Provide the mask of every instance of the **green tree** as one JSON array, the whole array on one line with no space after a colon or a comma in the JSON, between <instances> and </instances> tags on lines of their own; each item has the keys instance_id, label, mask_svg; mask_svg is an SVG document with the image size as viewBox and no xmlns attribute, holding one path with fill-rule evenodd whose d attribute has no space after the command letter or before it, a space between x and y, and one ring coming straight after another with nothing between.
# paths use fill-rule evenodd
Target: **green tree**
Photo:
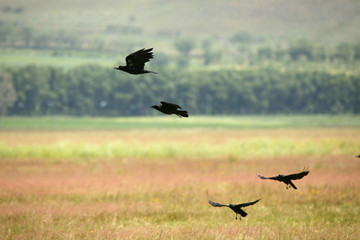
<instances>
[{"instance_id":1,"label":"green tree","mask_svg":"<svg viewBox=\"0 0 360 240\"><path fill-rule=\"evenodd\" d=\"M253 38L250 33L249 33L245 31L240 31L236 33L231 37L230 41L233 43L248 43L252 41L253 39Z\"/></svg>"},{"instance_id":2,"label":"green tree","mask_svg":"<svg viewBox=\"0 0 360 240\"><path fill-rule=\"evenodd\" d=\"M214 50L213 47L213 42L209 39L207 39L202 42L203 56L205 66L206 65L208 65L220 62L222 57L222 51L220 50Z\"/></svg>"},{"instance_id":3,"label":"green tree","mask_svg":"<svg viewBox=\"0 0 360 240\"><path fill-rule=\"evenodd\" d=\"M355 43L353 47L354 51L354 59L356 60L360 60L360 42L356 42L358 43Z\"/></svg>"},{"instance_id":4,"label":"green tree","mask_svg":"<svg viewBox=\"0 0 360 240\"><path fill-rule=\"evenodd\" d=\"M184 55L187 56L189 55L192 50L195 46L195 42L193 40L189 39L179 39L175 41L175 47L179 53Z\"/></svg>"},{"instance_id":5,"label":"green tree","mask_svg":"<svg viewBox=\"0 0 360 240\"><path fill-rule=\"evenodd\" d=\"M29 27L24 27L21 31L21 33L22 37L21 37L24 41L24 43L25 47L30 47L31 45L31 43L33 39L33 30Z\"/></svg>"},{"instance_id":6,"label":"green tree","mask_svg":"<svg viewBox=\"0 0 360 240\"><path fill-rule=\"evenodd\" d=\"M35 115L44 114L44 107L50 93L49 88L48 82L50 74L49 68L45 67L39 67L31 65L24 67L20 68L13 72L13 81L17 94L17 101L15 105L14 113L16 114Z\"/></svg>"},{"instance_id":7,"label":"green tree","mask_svg":"<svg viewBox=\"0 0 360 240\"><path fill-rule=\"evenodd\" d=\"M9 74L1 71L0 74L0 115L6 115L7 113L8 108L13 106L16 100L17 96Z\"/></svg>"},{"instance_id":8,"label":"green tree","mask_svg":"<svg viewBox=\"0 0 360 240\"><path fill-rule=\"evenodd\" d=\"M190 58L189 59L189 55L192 50L195 46L195 42L193 40L189 39L179 39L175 41L175 47L177 51L178 51L180 55L177 60L177 62L180 67L184 67L188 66Z\"/></svg>"},{"instance_id":9,"label":"green tree","mask_svg":"<svg viewBox=\"0 0 360 240\"><path fill-rule=\"evenodd\" d=\"M273 59L274 55L274 52L271 47L263 47L258 49L258 56L259 58L268 59Z\"/></svg>"},{"instance_id":10,"label":"green tree","mask_svg":"<svg viewBox=\"0 0 360 240\"><path fill-rule=\"evenodd\" d=\"M335 52L333 56L333 58L341 60L347 62L352 61L354 57L354 53L353 48L350 44L346 43L339 43L341 44L337 45Z\"/></svg>"},{"instance_id":11,"label":"green tree","mask_svg":"<svg viewBox=\"0 0 360 240\"><path fill-rule=\"evenodd\" d=\"M288 52L292 60L298 60L302 57L306 57L309 60L313 60L314 52L314 48L313 44L309 41L305 40L298 40L300 41L292 42L290 45L288 49Z\"/></svg>"},{"instance_id":12,"label":"green tree","mask_svg":"<svg viewBox=\"0 0 360 240\"><path fill-rule=\"evenodd\" d=\"M14 115L34 115L57 114L100 116L123 116L157 114L148 107L163 100L180 104L192 114L263 114L296 113L306 114L321 113L331 113L336 114L360 112L360 79L359 75L332 74L325 72L280 70L268 68L259 68L252 70L203 70L195 71L163 69L160 74L151 74L136 76L121 73L96 65L87 65L65 70L60 68L28 66L24 67L7 69L9 76L4 75L3 79L12 79L17 98L8 102L8 113ZM0 89L11 89L5 84Z\"/></svg>"}]
</instances>

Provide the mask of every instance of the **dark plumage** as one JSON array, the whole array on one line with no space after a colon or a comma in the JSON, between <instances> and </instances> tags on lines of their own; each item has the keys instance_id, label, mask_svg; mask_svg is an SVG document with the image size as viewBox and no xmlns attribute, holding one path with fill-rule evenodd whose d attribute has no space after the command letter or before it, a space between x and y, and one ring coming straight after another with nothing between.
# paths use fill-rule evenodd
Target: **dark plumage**
<instances>
[{"instance_id":1,"label":"dark plumage","mask_svg":"<svg viewBox=\"0 0 360 240\"><path fill-rule=\"evenodd\" d=\"M309 171L309 170L304 169L303 171L298 173L287 175L278 175L274 177L265 177L258 174L256 175L261 179L267 179L276 180L282 182L283 182L287 185L286 187L287 189L293 187L291 188L297 189L297 187L293 184L291 180L297 180L302 178L307 175L308 175Z\"/></svg>"},{"instance_id":2,"label":"dark plumage","mask_svg":"<svg viewBox=\"0 0 360 240\"><path fill-rule=\"evenodd\" d=\"M360 155L357 155L359 156L355 156L358 158L360 158Z\"/></svg>"},{"instance_id":3,"label":"dark plumage","mask_svg":"<svg viewBox=\"0 0 360 240\"><path fill-rule=\"evenodd\" d=\"M161 100L161 105L154 105L150 107L153 108L165 114L175 114L180 117L188 117L188 112L184 110L177 110L182 108L179 105L162 101Z\"/></svg>"},{"instance_id":4,"label":"dark plumage","mask_svg":"<svg viewBox=\"0 0 360 240\"><path fill-rule=\"evenodd\" d=\"M157 72L149 71L144 69L145 63L149 61L153 58L152 48L146 49L144 48L132 53L126 57L126 66L118 66L113 69L124 71L131 74L138 74L151 73L155 73Z\"/></svg>"},{"instance_id":5,"label":"dark plumage","mask_svg":"<svg viewBox=\"0 0 360 240\"><path fill-rule=\"evenodd\" d=\"M238 218L241 220L241 217L245 217L248 215L246 212L241 209L241 208L249 206L254 204L261 200L262 199L258 199L258 200L252 202L239 204L222 204L213 202L209 200L209 204L213 206L214 207L228 207L233 210L236 214L235 219L237 219L237 214L241 214L239 215L242 216Z\"/></svg>"}]
</instances>

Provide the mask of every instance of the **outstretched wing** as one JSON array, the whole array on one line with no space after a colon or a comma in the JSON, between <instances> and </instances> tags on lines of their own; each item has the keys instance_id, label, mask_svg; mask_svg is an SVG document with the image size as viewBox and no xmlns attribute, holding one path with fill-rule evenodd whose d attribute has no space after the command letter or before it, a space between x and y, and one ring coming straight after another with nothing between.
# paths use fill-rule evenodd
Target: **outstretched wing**
<instances>
[{"instance_id":1,"label":"outstretched wing","mask_svg":"<svg viewBox=\"0 0 360 240\"><path fill-rule=\"evenodd\" d=\"M176 104L170 103L163 101L159 102L166 108L169 109L178 110L176 109L181 109L181 108L180 106Z\"/></svg>"},{"instance_id":2,"label":"outstretched wing","mask_svg":"<svg viewBox=\"0 0 360 240\"><path fill-rule=\"evenodd\" d=\"M262 199L258 199L258 200L251 202L246 203L238 204L239 207L245 207L256 204L257 202L261 200Z\"/></svg>"},{"instance_id":3,"label":"outstretched wing","mask_svg":"<svg viewBox=\"0 0 360 240\"><path fill-rule=\"evenodd\" d=\"M279 176L271 177L267 177L261 176L261 175L257 173L257 176L261 179L267 179L278 180L279 181L280 180Z\"/></svg>"},{"instance_id":4,"label":"outstretched wing","mask_svg":"<svg viewBox=\"0 0 360 240\"><path fill-rule=\"evenodd\" d=\"M213 202L209 200L208 202L210 202L208 203L214 207L225 207L223 206L228 207L230 206L227 204L222 204Z\"/></svg>"},{"instance_id":5,"label":"outstretched wing","mask_svg":"<svg viewBox=\"0 0 360 240\"><path fill-rule=\"evenodd\" d=\"M125 60L126 60L126 64L129 68L140 69L144 69L145 63L149 61L153 58L153 53L151 52L153 48L150 48L145 50L145 48L143 48L127 56Z\"/></svg>"},{"instance_id":6,"label":"outstretched wing","mask_svg":"<svg viewBox=\"0 0 360 240\"><path fill-rule=\"evenodd\" d=\"M308 175L309 171L310 170L306 170L304 169L303 171L295 174L291 174L286 176L285 177L291 180L297 180L302 178L307 175Z\"/></svg>"}]
</instances>

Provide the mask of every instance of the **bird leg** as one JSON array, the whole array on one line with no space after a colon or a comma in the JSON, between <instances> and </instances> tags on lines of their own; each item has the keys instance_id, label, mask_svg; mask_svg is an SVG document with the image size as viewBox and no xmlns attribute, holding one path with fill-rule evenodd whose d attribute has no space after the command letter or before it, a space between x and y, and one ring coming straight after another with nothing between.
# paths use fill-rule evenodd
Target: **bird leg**
<instances>
[{"instance_id":1,"label":"bird leg","mask_svg":"<svg viewBox=\"0 0 360 240\"><path fill-rule=\"evenodd\" d=\"M241 220L241 217L237 217L238 214L236 213L235 219L237 220L237 219Z\"/></svg>"}]
</instances>

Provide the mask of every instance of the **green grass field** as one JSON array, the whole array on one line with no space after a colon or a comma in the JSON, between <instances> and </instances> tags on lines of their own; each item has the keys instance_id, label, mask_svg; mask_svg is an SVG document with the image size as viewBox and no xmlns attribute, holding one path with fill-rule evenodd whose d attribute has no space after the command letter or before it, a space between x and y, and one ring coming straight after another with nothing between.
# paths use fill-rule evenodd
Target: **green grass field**
<instances>
[{"instance_id":1,"label":"green grass field","mask_svg":"<svg viewBox=\"0 0 360 240\"><path fill-rule=\"evenodd\" d=\"M212 117L202 116L193 116L187 119L173 116L169 117L121 117L117 118L85 117L78 118L74 117L4 117L0 118L0 130L13 130L17 129L24 130L112 130L135 129L185 129L190 128L213 129L272 129L295 128L360 128L360 115L303 115L299 116L289 115L265 115L263 116L223 116Z\"/></svg>"},{"instance_id":2,"label":"green grass field","mask_svg":"<svg viewBox=\"0 0 360 240\"><path fill-rule=\"evenodd\" d=\"M300 239L360 239L360 193L360 159L354 157L360 153L360 130L358 116L288 116L234 117L193 117L186 120L169 117L111 118L80 118L58 117L30 118L0 118L0 239ZM268 176L298 172L305 167L309 168L310 174L302 179L293 182L299 189L286 189L283 183L257 178L256 173ZM259 203L244 209L249 215L240 221L235 219L235 214L227 208L214 208L208 204L208 200L223 203L239 203L260 199Z\"/></svg>"}]
</instances>

